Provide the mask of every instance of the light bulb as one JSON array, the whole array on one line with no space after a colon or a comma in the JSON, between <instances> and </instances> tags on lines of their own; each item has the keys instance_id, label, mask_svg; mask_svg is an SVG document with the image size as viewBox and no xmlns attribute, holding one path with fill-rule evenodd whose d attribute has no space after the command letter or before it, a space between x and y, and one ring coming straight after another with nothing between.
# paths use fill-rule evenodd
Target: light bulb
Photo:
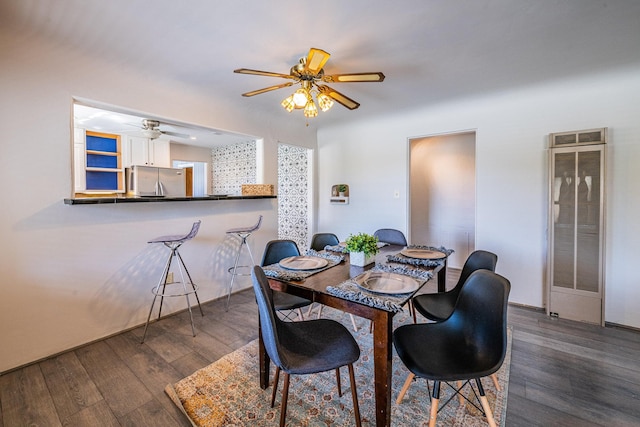
<instances>
[{"instance_id":1,"label":"light bulb","mask_svg":"<svg viewBox=\"0 0 640 427\"><path fill-rule=\"evenodd\" d=\"M309 98L307 91L303 88L299 88L293 95L293 100L295 104L296 108L302 108L306 105Z\"/></svg>"}]
</instances>

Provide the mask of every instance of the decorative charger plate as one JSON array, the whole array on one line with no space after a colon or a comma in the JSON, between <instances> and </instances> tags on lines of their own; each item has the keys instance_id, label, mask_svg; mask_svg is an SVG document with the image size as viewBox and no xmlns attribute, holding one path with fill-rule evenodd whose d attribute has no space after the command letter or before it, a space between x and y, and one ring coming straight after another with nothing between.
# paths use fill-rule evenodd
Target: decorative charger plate
<instances>
[{"instance_id":1,"label":"decorative charger plate","mask_svg":"<svg viewBox=\"0 0 640 427\"><path fill-rule=\"evenodd\" d=\"M410 258L425 259L441 259L446 257L447 255L442 252L437 250L421 249L404 249L399 253L405 256Z\"/></svg>"},{"instance_id":2,"label":"decorative charger plate","mask_svg":"<svg viewBox=\"0 0 640 427\"><path fill-rule=\"evenodd\" d=\"M412 292L418 289L420 283L411 277L394 273L382 272L370 272L363 278L362 283L356 282L358 286L373 293L390 294L400 294Z\"/></svg>"},{"instance_id":3,"label":"decorative charger plate","mask_svg":"<svg viewBox=\"0 0 640 427\"><path fill-rule=\"evenodd\" d=\"M328 260L323 258L316 257L310 256L292 256L283 259L278 263L280 267L291 270L311 270L318 269L324 267L328 264Z\"/></svg>"}]
</instances>

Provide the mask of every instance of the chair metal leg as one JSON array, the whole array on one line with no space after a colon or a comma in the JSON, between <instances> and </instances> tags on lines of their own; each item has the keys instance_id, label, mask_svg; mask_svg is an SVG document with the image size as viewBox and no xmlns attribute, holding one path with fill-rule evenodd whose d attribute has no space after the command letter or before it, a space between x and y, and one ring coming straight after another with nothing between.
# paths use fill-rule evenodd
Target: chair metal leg
<instances>
[{"instance_id":1,"label":"chair metal leg","mask_svg":"<svg viewBox=\"0 0 640 427\"><path fill-rule=\"evenodd\" d=\"M183 266L178 262L179 271L180 271L181 282L183 289L183 293L185 297L189 313L192 332L192 334L195 338L196 335L194 323L192 310L189 298L190 291L187 290L186 283L184 275ZM195 293L195 287L192 283L192 287ZM179 260L182 261L180 257L179 256Z\"/></svg>"},{"instance_id":2,"label":"chair metal leg","mask_svg":"<svg viewBox=\"0 0 640 427\"><path fill-rule=\"evenodd\" d=\"M230 303L230 298L232 291L235 278L238 274L237 271L239 258L241 254L243 246L247 248L252 264L251 268L255 265L255 261L251 250L247 240L251 234L249 233L247 234L237 234L241 239L241 243L238 249L235 260L234 266L228 270L232 275L231 281L228 288L228 292L226 304L225 311L228 311Z\"/></svg>"},{"instance_id":3,"label":"chair metal leg","mask_svg":"<svg viewBox=\"0 0 640 427\"><path fill-rule=\"evenodd\" d=\"M336 371L336 377L338 392L339 397L343 396L342 395L341 390L341 384L340 373L339 368L336 368L335 373Z\"/></svg>"},{"instance_id":4,"label":"chair metal leg","mask_svg":"<svg viewBox=\"0 0 640 427\"><path fill-rule=\"evenodd\" d=\"M164 286L166 286L166 281L170 267L173 255L171 252L165 265L162 276L153 290L154 295L145 326L142 339L141 344L145 341L148 328L153 309L157 298L159 294L159 290L161 285L163 286L163 290L162 294L164 294ZM161 312L163 300L161 296L160 310L159 311L158 320L160 317Z\"/></svg>"},{"instance_id":5,"label":"chair metal leg","mask_svg":"<svg viewBox=\"0 0 640 427\"><path fill-rule=\"evenodd\" d=\"M348 366L349 370L350 381L352 397L353 400L354 414L356 422L356 427L361 427L361 420L358 401L357 394L355 377L353 365L349 364Z\"/></svg>"},{"instance_id":6,"label":"chair metal leg","mask_svg":"<svg viewBox=\"0 0 640 427\"><path fill-rule=\"evenodd\" d=\"M161 312L163 304L165 291L166 287L168 275L174 255L174 250L170 245L166 245L171 251L161 278L159 282L154 291L157 295L157 293L161 283L162 285L162 291L160 294L160 302L158 316L158 321L161 316Z\"/></svg>"},{"instance_id":7,"label":"chair metal leg","mask_svg":"<svg viewBox=\"0 0 640 427\"><path fill-rule=\"evenodd\" d=\"M197 288L193 281L187 268L182 258L180 253L177 250L176 252L180 262L181 263L188 278L190 283L197 302L202 316L204 316L204 315L199 299L197 292ZM183 279L183 284L184 282L184 277Z\"/></svg>"},{"instance_id":8,"label":"chair metal leg","mask_svg":"<svg viewBox=\"0 0 640 427\"><path fill-rule=\"evenodd\" d=\"M243 239L237 252L235 260L234 267L233 268L228 271L230 271L232 276L230 284L228 290L227 302L226 303L225 311L229 310L230 301L230 297L232 292L233 286L237 272L238 263L242 248L242 247L245 243L245 240Z\"/></svg>"},{"instance_id":9,"label":"chair metal leg","mask_svg":"<svg viewBox=\"0 0 640 427\"><path fill-rule=\"evenodd\" d=\"M191 327L194 338L196 335L192 309L189 297L189 294L194 293L195 297L202 316L205 316L201 306L197 292L197 287L194 283L186 266L178 250L182 243L169 243L165 242L164 244L170 251L169 257L165 265L162 276L153 290L154 296L145 326L141 343L144 343L150 320L157 297L160 297L160 301L158 313L158 321L161 317L161 312L165 296L185 296L190 318ZM183 290L182 294L166 294L167 279L174 256L178 261L178 268L180 275L181 282ZM186 278L188 278L188 282L192 289L187 289L187 282ZM162 285L162 291L159 290Z\"/></svg>"}]
</instances>

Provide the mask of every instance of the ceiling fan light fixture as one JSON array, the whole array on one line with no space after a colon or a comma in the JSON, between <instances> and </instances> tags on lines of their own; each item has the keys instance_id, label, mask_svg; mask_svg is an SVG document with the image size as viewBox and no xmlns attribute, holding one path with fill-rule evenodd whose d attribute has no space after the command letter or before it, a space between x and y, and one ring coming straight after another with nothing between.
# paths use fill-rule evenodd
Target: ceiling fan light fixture
<instances>
[{"instance_id":1,"label":"ceiling fan light fixture","mask_svg":"<svg viewBox=\"0 0 640 427\"><path fill-rule=\"evenodd\" d=\"M143 129L142 132L143 136L144 136L151 139L155 139L159 138L162 134L161 130L155 129Z\"/></svg>"},{"instance_id":2,"label":"ceiling fan light fixture","mask_svg":"<svg viewBox=\"0 0 640 427\"><path fill-rule=\"evenodd\" d=\"M293 101L295 105L296 108L304 108L310 98L309 94L306 89L302 88L299 88L293 95Z\"/></svg>"},{"instance_id":3,"label":"ceiling fan light fixture","mask_svg":"<svg viewBox=\"0 0 640 427\"><path fill-rule=\"evenodd\" d=\"M327 111L333 106L334 102L331 98L323 93L319 93L317 96L318 105L323 112Z\"/></svg>"},{"instance_id":4,"label":"ceiling fan light fixture","mask_svg":"<svg viewBox=\"0 0 640 427\"><path fill-rule=\"evenodd\" d=\"M318 110L314 102L310 97L304 109L304 116L308 118L316 117L318 114Z\"/></svg>"},{"instance_id":5,"label":"ceiling fan light fixture","mask_svg":"<svg viewBox=\"0 0 640 427\"><path fill-rule=\"evenodd\" d=\"M296 106L295 102L294 101L294 96L293 94L285 98L281 103L281 104L286 111L289 112L293 111L293 110Z\"/></svg>"}]
</instances>

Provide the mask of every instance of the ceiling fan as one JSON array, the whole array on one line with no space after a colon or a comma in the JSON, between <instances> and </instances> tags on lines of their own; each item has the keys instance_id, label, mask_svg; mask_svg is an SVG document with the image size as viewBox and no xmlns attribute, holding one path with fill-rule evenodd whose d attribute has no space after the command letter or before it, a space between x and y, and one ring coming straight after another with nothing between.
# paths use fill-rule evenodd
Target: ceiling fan
<instances>
[{"instance_id":1,"label":"ceiling fan","mask_svg":"<svg viewBox=\"0 0 640 427\"><path fill-rule=\"evenodd\" d=\"M163 135L174 136L180 138L190 138L190 135L178 133L160 129L161 122L157 120L149 119L142 119L142 126L131 124L133 126L140 127L142 135L148 138L152 139L156 139Z\"/></svg>"},{"instance_id":2,"label":"ceiling fan","mask_svg":"<svg viewBox=\"0 0 640 427\"><path fill-rule=\"evenodd\" d=\"M323 111L330 109L335 101L352 111L361 105L354 100L328 86L323 83L376 82L382 82L386 76L381 72L354 73L325 75L323 68L331 55L322 49L311 48L307 56L300 58L299 63L291 67L289 74L278 73L242 68L234 70L235 73L267 76L284 78L292 81L244 93L241 96L249 97L294 85L300 83L301 87L293 94L282 101L281 105L290 112L294 109L304 109L305 117L315 117L319 113L311 95L315 94L318 104Z\"/></svg>"}]
</instances>

